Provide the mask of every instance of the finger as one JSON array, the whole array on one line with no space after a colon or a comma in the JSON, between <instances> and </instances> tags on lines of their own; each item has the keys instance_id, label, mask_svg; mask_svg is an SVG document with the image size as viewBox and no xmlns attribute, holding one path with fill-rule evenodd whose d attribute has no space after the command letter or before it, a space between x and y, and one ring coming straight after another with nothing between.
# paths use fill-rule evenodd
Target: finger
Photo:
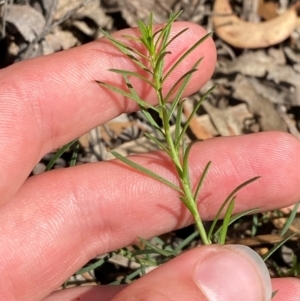
<instances>
[{"instance_id":1,"label":"finger","mask_svg":"<svg viewBox=\"0 0 300 301\"><path fill-rule=\"evenodd\" d=\"M0 111L0 150L6 153L5 161L1 161L0 191L2 203L9 198L26 178L34 166L44 154L76 138L90 129L124 112L132 111L138 109L136 104L114 93L110 93L95 82L97 80L106 81L120 87L124 84L121 76L108 71L109 68L136 70L132 63L122 55L105 39L101 39L74 49L18 63L0 71L1 102ZM193 79L185 91L185 95L195 92L209 79L213 71L216 59L216 54L213 41L209 38L193 52L178 68L165 83L165 91L169 90L171 86L181 75L189 70L200 57L205 57L198 71L193 74ZM172 36L184 28L190 27L185 36L176 40L171 44L169 50L173 53L166 57L166 68L201 37L205 34L205 30L196 24L178 22L173 25ZM134 85L141 96L154 105L155 100L154 93L149 91L148 86L140 81L133 81ZM128 29L114 34L119 37L123 34L137 35L137 29Z\"/></svg>"},{"instance_id":2,"label":"finger","mask_svg":"<svg viewBox=\"0 0 300 301\"><path fill-rule=\"evenodd\" d=\"M272 292L271 282L268 270L259 255L247 247L230 245L226 246L220 246L214 245L194 249L181 255L162 266L156 269L127 287L114 297L111 301L125 301L129 300L142 301L150 300L169 301L185 300L196 301L238 301L242 300L253 301L261 300L264 301L270 301ZM64 293L66 299L54 299L61 301L67 301L74 300L78 296L83 301L91 301L95 300L104 301L99 293L97 299L90 299L88 295L79 294L73 299L67 297L69 292ZM55 300L50 298L44 301L50 301ZM58 297L60 293L54 295Z\"/></svg>"},{"instance_id":3,"label":"finger","mask_svg":"<svg viewBox=\"0 0 300 301\"><path fill-rule=\"evenodd\" d=\"M8 271L13 271L11 278L13 283L20 283L14 290L17 296L36 295L40 292L49 292L57 287L89 260L97 255L134 243L137 237L148 238L187 225L192 221L190 215L179 200L177 193L158 182L115 161L111 161L80 166L70 169L54 171L30 178L18 193L13 201L6 205L0 213L0 223L5 231L0 232L0 244L4 246L0 251L0 258L4 258L3 268ZM237 212L256 207L266 210L287 206L299 200L300 142L291 136L283 133L268 132L253 135L213 139L194 145L190 156L191 180L194 186L209 159L213 163L199 198L199 209L203 219L213 218L223 201L233 189L244 181L254 176L261 175L260 179L238 193L235 211ZM176 178L168 161L161 153L154 153L132 158L136 161L170 180L176 183ZM14 252L23 241L30 241L30 244L22 244L24 263L21 269L17 269L18 253ZM0 288L10 287L2 281Z\"/></svg>"},{"instance_id":4,"label":"finger","mask_svg":"<svg viewBox=\"0 0 300 301\"><path fill-rule=\"evenodd\" d=\"M272 300L273 301L295 301L300 299L300 279L292 278L283 278L279 279L272 279L272 282L273 292L276 292L276 294Z\"/></svg>"},{"instance_id":5,"label":"finger","mask_svg":"<svg viewBox=\"0 0 300 301\"><path fill-rule=\"evenodd\" d=\"M92 286L90 287L82 287L56 292L43 301L71 301L75 300L86 301L109 301L127 286ZM160 291L153 292L153 289L163 287L165 279L170 279L167 284L169 286L172 277L177 274L177 275L182 271L182 267L187 265L185 258L181 257L181 265L177 268L169 263L169 267L164 267L164 270L161 274L162 266L158 271L156 275L152 279L146 278L147 283L144 283L145 280L136 283L134 288L130 287L123 293L118 295L118 298L125 294L125 298L128 298L129 294L135 296L139 294L145 299L148 295L152 296L152 292L160 295ZM283 278L279 279L272 279L272 291L277 293L272 299L272 301L294 301L299 299L300 293L300 280L295 278ZM176 282L169 287L164 285L165 291L168 287L168 292L175 296L176 292L176 286L180 287L180 292L184 291L186 298L192 291L187 290L186 283L189 280L188 287L192 286L194 278L192 280L187 279L183 275L176 284ZM248 269L246 277L249 282L247 288L251 290L251 294L257 293L259 289L255 290L254 282ZM229 286L233 283L237 285L237 282L227 274L225 281L221 285L222 289L226 284L226 280L231 279ZM235 267L240 267L240 260L235 258L233 265ZM202 249L200 256L196 254L191 254L188 256L194 256L199 259L205 254ZM191 269L187 274L187 278L190 278L191 274L193 273L194 267L187 266ZM230 268L229 272L234 270L234 278L238 274L238 270ZM217 272L220 274L220 272L229 273L223 269L221 270L219 265ZM203 296L200 289L200 293L196 291L197 296L199 301L201 301L199 295ZM176 300L185 300L180 295L176 295ZM211 265L209 267L208 274L212 273L213 269ZM217 283L214 279L213 283L216 287ZM244 266L242 266L243 272L245 271ZM221 260L226 260L227 256ZM196 289L194 285L192 289ZM244 296L241 300L245 300ZM158 300L162 301L165 299L160 299ZM242 257L242 262L245 260ZM241 278L239 276L238 282ZM244 295L246 297L246 291ZM137 301L140 299L134 299ZM260 269L260 264L258 268Z\"/></svg>"},{"instance_id":6,"label":"finger","mask_svg":"<svg viewBox=\"0 0 300 301\"><path fill-rule=\"evenodd\" d=\"M172 261L155 270L122 291L112 301L121 301L133 300L140 301L149 300L172 301L179 300L202 301L238 301L243 300L252 301L263 300L268 301L271 297L271 280L267 269L259 255L247 247L238 245L219 246L216 245L197 248L178 257Z\"/></svg>"},{"instance_id":7,"label":"finger","mask_svg":"<svg viewBox=\"0 0 300 301\"><path fill-rule=\"evenodd\" d=\"M49 296L42 300L45 301L72 301L76 300L85 301L111 301L113 297L114 297L122 290L127 286L125 285L107 285L103 286L89 286L72 288L54 292Z\"/></svg>"}]
</instances>

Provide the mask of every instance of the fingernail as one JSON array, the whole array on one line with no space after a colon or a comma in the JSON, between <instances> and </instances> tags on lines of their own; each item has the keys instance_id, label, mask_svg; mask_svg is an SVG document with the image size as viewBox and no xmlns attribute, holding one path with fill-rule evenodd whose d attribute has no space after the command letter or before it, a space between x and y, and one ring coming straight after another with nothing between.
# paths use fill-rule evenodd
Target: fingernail
<instances>
[{"instance_id":1,"label":"fingernail","mask_svg":"<svg viewBox=\"0 0 300 301\"><path fill-rule=\"evenodd\" d=\"M272 293L271 280L267 267L261 257L254 251L246 246L238 245L226 245L218 248L208 255L197 264L195 271L195 280L200 289L208 301L238 301L242 300L253 301L267 301L271 300Z\"/></svg>"}]
</instances>

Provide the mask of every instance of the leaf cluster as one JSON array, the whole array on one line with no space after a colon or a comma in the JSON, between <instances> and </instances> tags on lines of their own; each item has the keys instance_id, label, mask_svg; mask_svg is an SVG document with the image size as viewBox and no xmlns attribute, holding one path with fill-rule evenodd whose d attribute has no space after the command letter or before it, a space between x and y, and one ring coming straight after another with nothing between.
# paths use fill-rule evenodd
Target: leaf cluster
<instances>
[{"instance_id":1,"label":"leaf cluster","mask_svg":"<svg viewBox=\"0 0 300 301\"><path fill-rule=\"evenodd\" d=\"M253 178L239 186L225 201L208 233L204 227L197 205L199 193L211 163L209 161L195 187L193 187L190 180L189 161L190 152L194 143L187 145L185 141L185 134L193 117L214 87L208 90L201 98L195 106L184 125L182 125L183 103L182 96L193 74L199 66L203 58L197 60L190 70L180 76L167 93L163 94L163 87L165 82L180 64L184 60L202 43L211 36L211 32L201 38L182 54L168 70L164 69L165 59L171 53L168 49L171 44L188 30L187 27L171 37L171 25L179 16L181 12L171 15L167 23L155 32L153 22L153 15L150 13L149 24L138 20L139 37L127 35L123 37L129 41L134 41L139 47L133 47L116 39L106 32L102 31L104 36L118 49L134 63L141 72L136 72L118 69L109 69L115 73L119 74L123 77L127 90L122 89L101 81L96 81L102 86L136 102L148 121L159 134L160 140L150 134L146 134L147 138L151 140L168 155L175 167L179 180L179 185L171 182L154 172L113 151L113 155L124 163L141 172L163 183L178 192L180 199L191 213L204 244L212 244L212 235L217 221L226 206L228 206L226 211L222 229L220 229L218 243L224 243L228 226L233 220L231 216L234 206L237 191L258 178ZM132 77L141 80L155 91L158 106L154 106L150 104L138 94L131 81ZM160 116L162 127L157 123L149 112L149 108L153 110ZM177 112L175 123L175 133L171 134L170 121L175 111ZM143 71L148 77L142 75Z\"/></svg>"}]
</instances>

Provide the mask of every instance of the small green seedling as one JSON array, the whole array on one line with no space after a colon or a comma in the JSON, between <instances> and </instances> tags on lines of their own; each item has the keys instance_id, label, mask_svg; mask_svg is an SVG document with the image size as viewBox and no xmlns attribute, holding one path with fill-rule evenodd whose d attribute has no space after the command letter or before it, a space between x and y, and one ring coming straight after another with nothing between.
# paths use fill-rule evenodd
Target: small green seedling
<instances>
[{"instance_id":1,"label":"small green seedling","mask_svg":"<svg viewBox=\"0 0 300 301\"><path fill-rule=\"evenodd\" d=\"M116 39L103 30L103 34L111 43L131 60L141 72L116 69L109 70L123 77L127 89L123 89L101 81L97 81L101 86L132 100L137 103L148 121L159 134L159 139L152 134L145 135L169 156L175 168L181 185L175 184L152 171L113 151L112 154L122 162L139 171L163 183L178 192L178 197L192 214L203 244L210 244L214 242L224 245L228 226L236 219L232 215L237 192L243 187L258 179L258 177L253 178L242 184L233 191L225 201L216 216L210 230L206 231L197 206L197 199L211 163L209 161L194 189L191 184L189 169L189 155L194 142L188 145L185 141L185 134L192 119L205 99L214 88L209 89L196 104L192 112L182 127L183 102L182 95L192 76L199 66L203 58L199 58L191 69L182 75L174 84L166 95L163 94L163 87L166 81L179 65L187 57L202 43L211 36L211 33L206 34L176 60L171 67L165 70L165 59L171 52L167 49L171 43L186 32L188 28L183 29L171 38L170 34L172 25L182 12L171 15L167 23L157 31L154 30L152 13L147 24L138 20L138 26L140 37L125 35L125 39L140 46L135 48ZM158 105L154 106L150 104L138 94L131 82L131 78L136 78L146 83L155 93ZM214 230L219 218L227 206L222 226L214 236ZM148 109L155 111L161 120L161 128L153 118ZM176 111L175 132L172 135L170 120ZM173 102L169 104L172 97Z\"/></svg>"},{"instance_id":2,"label":"small green seedling","mask_svg":"<svg viewBox=\"0 0 300 301\"><path fill-rule=\"evenodd\" d=\"M232 216L233 211L238 191L260 177L254 177L241 184L231 192L221 206L208 230L204 226L197 205L197 200L210 166L211 162L207 163L194 189L191 185L189 167L189 155L194 142L188 145L185 141L185 134L193 117L214 87L208 90L201 98L184 124L182 125L183 102L182 95L192 76L202 62L200 57L189 71L181 75L165 96L162 91L166 81L184 59L189 55L212 34L208 34L201 38L175 61L172 66L165 70L165 58L171 53L168 49L169 45L186 32L188 28L183 29L171 38L170 33L173 22L179 17L180 13L171 15L167 23L160 30L154 31L152 14L150 13L149 24L138 21L140 37L130 36L123 36L129 41L140 46L136 48L117 40L106 32L102 31L105 37L137 66L140 72L136 72L114 69L109 70L122 76L126 85L125 90L101 81L97 81L101 86L135 101L146 118L159 135L159 137L149 134L144 134L169 156L174 165L179 181L179 185L173 183L152 171L113 151L113 155L127 165L172 188L178 193L178 197L192 214L198 231L189 236L174 248L170 246L164 249L164 243L160 238L155 237L158 247L140 237L140 241L147 247L143 250L134 245L132 250L122 249L109 253L104 257L91 264L80 269L76 274L81 274L97 268L115 255L121 255L140 264L140 268L136 269L130 274L126 276L125 281L130 281L136 277L145 274L145 267L156 266L177 256L200 234L203 244L217 243L221 245L225 243L228 227L240 218L247 214L257 213L257 209L249 210ZM158 105L154 106L150 104L138 94L131 82L131 78L136 78L142 81L155 91ZM299 204L297 204L288 219L282 232L283 240L268 252L262 259L267 260L273 253L296 234L284 237L296 215ZM46 170L52 169L55 162L67 149L74 148L70 166L75 165L78 151L77 141L73 141L59 149L48 165ZM299 275L299 264L297 258L294 258L293 266L288 275ZM161 120L162 127L153 118L148 109L155 111ZM176 111L174 135L171 130L171 120ZM222 224L217 226L220 215L225 215ZM117 280L111 284L119 284L121 280ZM161 257L150 257L154 253ZM174 102L170 103L171 97Z\"/></svg>"}]
</instances>

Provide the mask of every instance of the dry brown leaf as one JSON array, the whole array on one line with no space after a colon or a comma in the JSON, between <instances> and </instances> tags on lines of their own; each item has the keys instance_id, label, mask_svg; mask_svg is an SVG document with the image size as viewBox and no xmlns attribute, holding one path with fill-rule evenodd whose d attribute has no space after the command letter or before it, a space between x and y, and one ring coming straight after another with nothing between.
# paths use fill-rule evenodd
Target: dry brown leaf
<instances>
[{"instance_id":1,"label":"dry brown leaf","mask_svg":"<svg viewBox=\"0 0 300 301\"><path fill-rule=\"evenodd\" d=\"M268 2L264 0L259 0L258 14L259 14L263 19L268 20L272 19L278 16L278 12L277 11L279 7L279 4L274 2Z\"/></svg>"},{"instance_id":2,"label":"dry brown leaf","mask_svg":"<svg viewBox=\"0 0 300 301\"><path fill-rule=\"evenodd\" d=\"M258 116L258 120L261 128L263 131L267 131L274 130L287 132L286 126L284 122L278 114L273 105L268 98L261 95L256 91L255 87L252 83L254 80L241 75L238 75L232 85L234 91L233 96L235 98L244 101L248 104L249 109L254 115Z\"/></svg>"},{"instance_id":3,"label":"dry brown leaf","mask_svg":"<svg viewBox=\"0 0 300 301\"><path fill-rule=\"evenodd\" d=\"M215 0L213 22L216 34L222 39L231 45L238 48L259 48L277 44L289 37L293 31L297 26L297 9L300 5L299 1L281 15L268 21L257 23L246 22L237 17L233 12L228 0Z\"/></svg>"},{"instance_id":4,"label":"dry brown leaf","mask_svg":"<svg viewBox=\"0 0 300 301\"><path fill-rule=\"evenodd\" d=\"M252 114L250 113L245 104L241 104L231 107L226 108L228 109L223 110L216 108L208 102L204 102L202 105L207 112L211 119L215 127L221 136L230 136L239 135L243 134L244 124L245 120L253 118Z\"/></svg>"},{"instance_id":5,"label":"dry brown leaf","mask_svg":"<svg viewBox=\"0 0 300 301\"><path fill-rule=\"evenodd\" d=\"M191 131L196 138L197 139L201 140L205 140L217 136L218 134L208 115L206 114L201 116L195 115L193 116L189 125L189 127ZM191 114L193 109L193 105L190 101L186 101L184 104L184 114L187 119Z\"/></svg>"}]
</instances>

